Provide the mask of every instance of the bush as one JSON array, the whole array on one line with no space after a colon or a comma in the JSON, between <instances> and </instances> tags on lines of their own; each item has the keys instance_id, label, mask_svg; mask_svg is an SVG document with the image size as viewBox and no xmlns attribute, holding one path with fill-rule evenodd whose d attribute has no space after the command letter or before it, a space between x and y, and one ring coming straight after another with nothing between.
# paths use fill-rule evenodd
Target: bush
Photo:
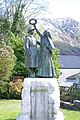
<instances>
[{"instance_id":1,"label":"bush","mask_svg":"<svg viewBox=\"0 0 80 120\"><path fill-rule=\"evenodd\" d=\"M15 58L13 50L12 51L11 47L5 45L1 45L0 43L0 98L9 98L9 83L10 79L9 79L12 73L13 68L15 64Z\"/></svg>"},{"instance_id":2,"label":"bush","mask_svg":"<svg viewBox=\"0 0 80 120\"><path fill-rule=\"evenodd\" d=\"M21 93L15 90L10 92L9 93L9 99L21 99Z\"/></svg>"},{"instance_id":3,"label":"bush","mask_svg":"<svg viewBox=\"0 0 80 120\"><path fill-rule=\"evenodd\" d=\"M80 100L80 87L76 85L74 85L70 87L60 87L60 93L61 101L66 101L73 102L75 100Z\"/></svg>"},{"instance_id":4,"label":"bush","mask_svg":"<svg viewBox=\"0 0 80 120\"><path fill-rule=\"evenodd\" d=\"M58 77L62 74L60 68L59 59L60 55L59 57L60 51L60 50L56 48L56 49L53 50L53 53L52 58L54 66L55 72L55 77L58 78L60 78Z\"/></svg>"},{"instance_id":5,"label":"bush","mask_svg":"<svg viewBox=\"0 0 80 120\"><path fill-rule=\"evenodd\" d=\"M9 99L9 85L7 81L0 81L0 99Z\"/></svg>"},{"instance_id":6,"label":"bush","mask_svg":"<svg viewBox=\"0 0 80 120\"><path fill-rule=\"evenodd\" d=\"M0 81L5 80L9 80L9 78L12 72L15 62L15 57L12 49L11 48L11 47L5 45L1 45L0 43Z\"/></svg>"},{"instance_id":7,"label":"bush","mask_svg":"<svg viewBox=\"0 0 80 120\"><path fill-rule=\"evenodd\" d=\"M15 66L13 71L13 75L16 76L26 76L24 77L28 76L28 71L25 67L24 69L24 62L25 58L24 53L24 40L23 39L16 36L12 33L10 35L9 42L10 40L10 45L14 51L14 53L16 57L16 61Z\"/></svg>"}]
</instances>

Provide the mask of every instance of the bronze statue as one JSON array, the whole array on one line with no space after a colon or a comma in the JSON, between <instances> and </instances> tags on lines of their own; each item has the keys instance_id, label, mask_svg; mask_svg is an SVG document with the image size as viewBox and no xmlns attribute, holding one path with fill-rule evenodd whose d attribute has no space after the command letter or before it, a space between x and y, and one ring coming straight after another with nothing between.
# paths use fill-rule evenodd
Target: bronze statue
<instances>
[{"instance_id":1,"label":"bronze statue","mask_svg":"<svg viewBox=\"0 0 80 120\"><path fill-rule=\"evenodd\" d=\"M27 37L26 35L25 38L25 67L28 68L29 72L29 77L35 77L36 68L38 67L38 57L37 44L38 44L37 40L34 36L34 26L33 25L29 25L27 29L28 33Z\"/></svg>"},{"instance_id":2,"label":"bronze statue","mask_svg":"<svg viewBox=\"0 0 80 120\"><path fill-rule=\"evenodd\" d=\"M40 61L38 67L38 71L37 75L40 77L49 77L47 78L52 77L54 77L55 73L54 67L52 63L52 55L53 49L55 49L52 39L50 34L46 29L43 33L42 35L37 28L35 27L37 26L34 26L36 31L40 37L41 41L40 48Z\"/></svg>"},{"instance_id":3,"label":"bronze statue","mask_svg":"<svg viewBox=\"0 0 80 120\"><path fill-rule=\"evenodd\" d=\"M25 64L26 62L25 66L28 67L32 74L33 74L36 69L38 70L37 75L37 77L45 77L49 78L50 77L54 77L55 73L54 67L52 63L52 55L53 49L55 49L50 33L46 30L43 32L43 34L40 33L38 29L37 29L35 24L38 22L34 19L30 19L29 23L35 27L29 31L29 37L26 37L25 42L26 57L25 62L26 60ZM41 39L40 43L38 43L36 39L31 37L33 37L33 34L32 34L34 30L35 29L37 33L40 37L40 41ZM40 45L40 54L38 58L37 48L37 44L41 44ZM30 76L34 76L36 75L32 75ZM38 59L39 57L39 61Z\"/></svg>"}]
</instances>

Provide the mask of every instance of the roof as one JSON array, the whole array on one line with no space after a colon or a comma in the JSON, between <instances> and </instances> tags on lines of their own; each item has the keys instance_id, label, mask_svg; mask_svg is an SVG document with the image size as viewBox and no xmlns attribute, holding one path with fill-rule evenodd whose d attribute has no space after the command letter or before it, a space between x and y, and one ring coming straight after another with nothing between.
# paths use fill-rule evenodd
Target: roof
<instances>
[{"instance_id":1,"label":"roof","mask_svg":"<svg viewBox=\"0 0 80 120\"><path fill-rule=\"evenodd\" d=\"M80 73L78 73L71 76L69 76L65 79L77 78L75 77L80 78Z\"/></svg>"},{"instance_id":2,"label":"roof","mask_svg":"<svg viewBox=\"0 0 80 120\"><path fill-rule=\"evenodd\" d=\"M64 69L70 69L68 68L73 69L78 69L79 68L80 70L80 57L79 56L71 55L60 55L59 64L60 62L60 67Z\"/></svg>"},{"instance_id":3,"label":"roof","mask_svg":"<svg viewBox=\"0 0 80 120\"><path fill-rule=\"evenodd\" d=\"M70 87L74 84L71 82L63 82L59 84L59 86L64 87Z\"/></svg>"}]
</instances>

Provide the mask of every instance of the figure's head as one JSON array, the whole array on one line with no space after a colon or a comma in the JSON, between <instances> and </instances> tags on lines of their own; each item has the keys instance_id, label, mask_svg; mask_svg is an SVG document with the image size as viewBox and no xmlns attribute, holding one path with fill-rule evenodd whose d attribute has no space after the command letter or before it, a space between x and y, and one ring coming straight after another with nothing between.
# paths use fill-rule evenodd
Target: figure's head
<instances>
[{"instance_id":1,"label":"figure's head","mask_svg":"<svg viewBox=\"0 0 80 120\"><path fill-rule=\"evenodd\" d=\"M46 29L43 33L44 36L51 38L50 31L49 33Z\"/></svg>"},{"instance_id":2,"label":"figure's head","mask_svg":"<svg viewBox=\"0 0 80 120\"><path fill-rule=\"evenodd\" d=\"M33 34L34 32L34 26L33 25L29 25L27 28L27 32L30 34Z\"/></svg>"}]
</instances>

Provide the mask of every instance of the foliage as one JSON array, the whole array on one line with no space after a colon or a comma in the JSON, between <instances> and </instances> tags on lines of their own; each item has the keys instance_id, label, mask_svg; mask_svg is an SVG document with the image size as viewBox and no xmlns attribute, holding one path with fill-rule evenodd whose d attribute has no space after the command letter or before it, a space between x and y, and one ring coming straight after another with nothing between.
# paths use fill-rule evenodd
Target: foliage
<instances>
[{"instance_id":1,"label":"foliage","mask_svg":"<svg viewBox=\"0 0 80 120\"><path fill-rule=\"evenodd\" d=\"M10 36L8 34L10 30L10 23L8 19L4 17L0 18L0 44L5 44L3 43L7 44L8 40L8 36Z\"/></svg>"},{"instance_id":2,"label":"foliage","mask_svg":"<svg viewBox=\"0 0 80 120\"><path fill-rule=\"evenodd\" d=\"M2 29L0 30L2 30L0 35L1 37L1 44L3 45L4 44L10 46L14 51L14 53L16 57L16 63L13 71L13 75L23 75L24 76L28 74L27 70L24 68L24 45L23 36L23 32L20 36L16 36L12 33L8 27L5 27L6 22L4 25L4 22L6 19L5 17L3 20L2 18L3 23L2 21L3 24L1 25ZM13 28L15 34L16 33L18 35L18 31L17 33L15 28L14 30ZM8 20L7 21L8 23Z\"/></svg>"},{"instance_id":3,"label":"foliage","mask_svg":"<svg viewBox=\"0 0 80 120\"><path fill-rule=\"evenodd\" d=\"M80 89L77 89L75 92L75 94L73 96L75 100L80 100Z\"/></svg>"},{"instance_id":4,"label":"foliage","mask_svg":"<svg viewBox=\"0 0 80 120\"><path fill-rule=\"evenodd\" d=\"M23 37L23 31L25 30L25 26L26 26L24 18L22 14L22 11L18 9L20 8L18 8L17 10L17 7L14 15L13 22L11 26L11 32L16 36Z\"/></svg>"},{"instance_id":5,"label":"foliage","mask_svg":"<svg viewBox=\"0 0 80 120\"><path fill-rule=\"evenodd\" d=\"M9 86L8 81L3 81L5 80L1 81L0 79L0 99L9 99Z\"/></svg>"},{"instance_id":6,"label":"foliage","mask_svg":"<svg viewBox=\"0 0 80 120\"><path fill-rule=\"evenodd\" d=\"M72 93L69 92L69 88L61 86L60 87L60 97L61 101L66 101L70 102L71 100L71 95L70 94Z\"/></svg>"},{"instance_id":7,"label":"foliage","mask_svg":"<svg viewBox=\"0 0 80 120\"><path fill-rule=\"evenodd\" d=\"M1 18L0 19L0 25L1 29L0 27L0 33L5 33L3 34L7 33L10 28L10 21L9 23L8 18L3 17Z\"/></svg>"},{"instance_id":8,"label":"foliage","mask_svg":"<svg viewBox=\"0 0 80 120\"><path fill-rule=\"evenodd\" d=\"M24 40L23 39L16 36L12 33L10 35L10 40L8 41L10 41L9 45L11 46L14 51L14 53L16 57L16 62L13 72L14 77L15 75L20 76L27 76L28 75L28 71L25 67L24 69L24 58L25 60L24 56L25 58L24 53Z\"/></svg>"},{"instance_id":9,"label":"foliage","mask_svg":"<svg viewBox=\"0 0 80 120\"><path fill-rule=\"evenodd\" d=\"M59 48L58 50L57 48L53 50L53 54L52 58L54 66L56 76L54 77L58 78L60 78L58 77L62 74L60 70L59 57L59 52L60 54Z\"/></svg>"},{"instance_id":10,"label":"foliage","mask_svg":"<svg viewBox=\"0 0 80 120\"><path fill-rule=\"evenodd\" d=\"M9 99L18 99L16 100L21 99L21 93L15 90L13 90L9 92Z\"/></svg>"},{"instance_id":11,"label":"foliage","mask_svg":"<svg viewBox=\"0 0 80 120\"><path fill-rule=\"evenodd\" d=\"M0 43L0 80L8 80L10 75L11 75L15 62L15 58L13 50L12 51L11 47L5 45L1 45Z\"/></svg>"},{"instance_id":12,"label":"foliage","mask_svg":"<svg viewBox=\"0 0 80 120\"><path fill-rule=\"evenodd\" d=\"M9 84L8 84L10 80L9 79L10 75L11 76L13 68L15 64L15 58L13 50L12 51L11 47L5 45L1 45L0 43L0 98L8 98L9 92L8 94L9 90Z\"/></svg>"},{"instance_id":13,"label":"foliage","mask_svg":"<svg viewBox=\"0 0 80 120\"><path fill-rule=\"evenodd\" d=\"M62 101L66 101L73 102L73 100L80 100L80 88L76 85L74 85L70 87L60 87L60 96Z\"/></svg>"},{"instance_id":14,"label":"foliage","mask_svg":"<svg viewBox=\"0 0 80 120\"><path fill-rule=\"evenodd\" d=\"M33 0L3 0L5 1L1 1L0 4L0 16L4 16L12 20L13 20L16 9L22 11L23 14L26 20L29 20L30 18L31 17L35 17L39 15L41 11L43 11L47 10L47 5L48 7L47 0L39 0L41 1Z\"/></svg>"}]
</instances>

